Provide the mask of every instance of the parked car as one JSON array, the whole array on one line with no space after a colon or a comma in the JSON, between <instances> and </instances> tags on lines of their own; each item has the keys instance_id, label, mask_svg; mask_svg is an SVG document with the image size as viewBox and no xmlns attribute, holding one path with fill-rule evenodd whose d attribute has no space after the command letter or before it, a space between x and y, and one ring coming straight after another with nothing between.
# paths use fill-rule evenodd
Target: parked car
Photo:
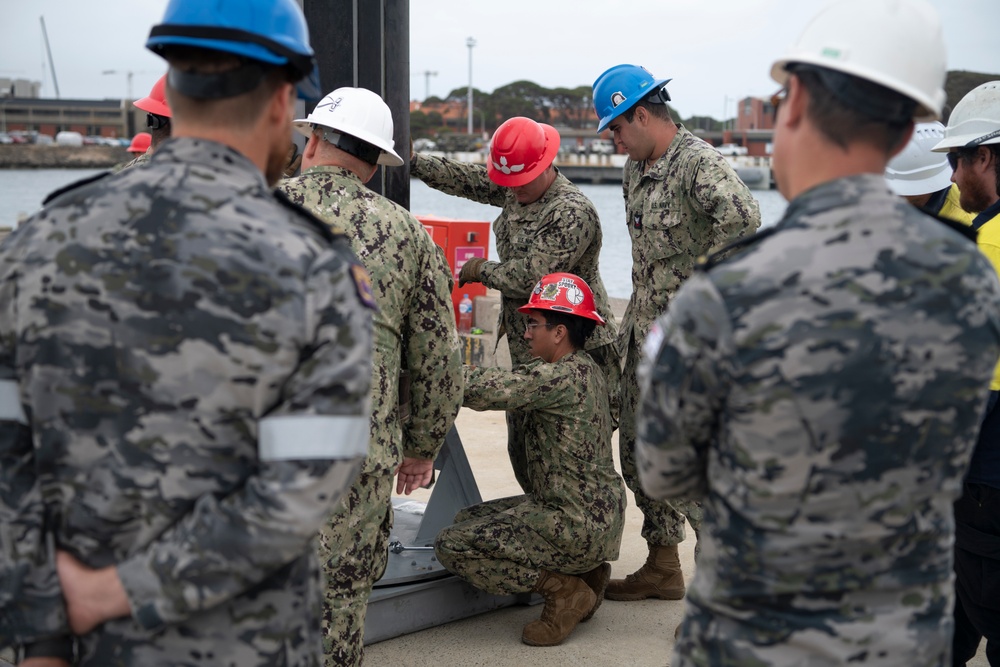
<instances>
[{"instance_id":1,"label":"parked car","mask_svg":"<svg viewBox=\"0 0 1000 667\"><path fill-rule=\"evenodd\" d=\"M590 147L591 152L595 154L608 155L613 155L616 151L613 141L605 139L596 139L591 142Z\"/></svg>"},{"instance_id":2,"label":"parked car","mask_svg":"<svg viewBox=\"0 0 1000 667\"><path fill-rule=\"evenodd\" d=\"M50 135L39 133L34 138L34 143L40 145L50 145L54 143L54 138Z\"/></svg>"},{"instance_id":3,"label":"parked car","mask_svg":"<svg viewBox=\"0 0 1000 667\"><path fill-rule=\"evenodd\" d=\"M79 132L69 131L62 131L56 134L55 140L56 144L70 146L83 146L83 137Z\"/></svg>"},{"instance_id":4,"label":"parked car","mask_svg":"<svg viewBox=\"0 0 1000 667\"><path fill-rule=\"evenodd\" d=\"M736 144L729 143L722 145L716 148L723 156L742 156L748 154L748 150L746 147Z\"/></svg>"},{"instance_id":5,"label":"parked car","mask_svg":"<svg viewBox=\"0 0 1000 667\"><path fill-rule=\"evenodd\" d=\"M0 144L13 144L14 142L10 135L5 132L0 133Z\"/></svg>"}]
</instances>

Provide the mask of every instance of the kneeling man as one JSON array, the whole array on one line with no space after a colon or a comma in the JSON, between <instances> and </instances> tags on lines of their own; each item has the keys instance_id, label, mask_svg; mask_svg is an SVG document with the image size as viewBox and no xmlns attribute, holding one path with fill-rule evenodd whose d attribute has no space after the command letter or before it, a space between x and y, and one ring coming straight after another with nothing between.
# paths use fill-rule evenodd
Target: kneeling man
<instances>
[{"instance_id":1,"label":"kneeling man","mask_svg":"<svg viewBox=\"0 0 1000 667\"><path fill-rule=\"evenodd\" d=\"M465 367L464 405L475 410L522 410L528 413L526 436L529 489L526 495L489 501L465 509L456 516L456 523L440 532L435 547L438 559L449 570L482 590L501 595L538 591L546 600L541 618L524 626L522 642L536 646L560 645L581 620L588 620L600 605L610 574L609 560L617 560L624 520L625 487L613 464L608 396L603 372L584 350L587 339L604 320L595 310L593 294L584 280L572 274L556 273L545 276L535 287L527 304L517 310L530 317L524 334L535 360L514 369Z\"/></svg>"}]
</instances>

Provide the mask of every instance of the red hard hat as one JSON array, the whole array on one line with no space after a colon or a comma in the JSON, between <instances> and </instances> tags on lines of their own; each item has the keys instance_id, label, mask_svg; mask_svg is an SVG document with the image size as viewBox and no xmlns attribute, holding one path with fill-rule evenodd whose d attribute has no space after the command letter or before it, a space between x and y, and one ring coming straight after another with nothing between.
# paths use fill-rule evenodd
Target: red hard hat
<instances>
[{"instance_id":1,"label":"red hard hat","mask_svg":"<svg viewBox=\"0 0 1000 667\"><path fill-rule=\"evenodd\" d=\"M135 101L133 105L137 108L143 111L170 118L171 114L165 95L166 74L164 74L153 86L148 96Z\"/></svg>"},{"instance_id":2,"label":"red hard hat","mask_svg":"<svg viewBox=\"0 0 1000 667\"><path fill-rule=\"evenodd\" d=\"M128 147L127 151L131 153L144 153L149 149L151 142L151 134L147 132L140 132L134 136L129 147Z\"/></svg>"},{"instance_id":3,"label":"red hard hat","mask_svg":"<svg viewBox=\"0 0 1000 667\"><path fill-rule=\"evenodd\" d=\"M560 140L558 131L551 126L539 123L524 117L514 117L504 122L493 135L490 146L490 152L487 170L490 180L503 187L515 187L527 184L540 175L553 161L559 150Z\"/></svg>"},{"instance_id":4,"label":"red hard hat","mask_svg":"<svg viewBox=\"0 0 1000 667\"><path fill-rule=\"evenodd\" d=\"M535 286L527 304L517 310L522 313L529 313L536 310L545 310L565 313L594 320L600 325L604 325L606 321L597 313L593 295L589 286L581 277L568 273L553 273L545 276Z\"/></svg>"}]
</instances>

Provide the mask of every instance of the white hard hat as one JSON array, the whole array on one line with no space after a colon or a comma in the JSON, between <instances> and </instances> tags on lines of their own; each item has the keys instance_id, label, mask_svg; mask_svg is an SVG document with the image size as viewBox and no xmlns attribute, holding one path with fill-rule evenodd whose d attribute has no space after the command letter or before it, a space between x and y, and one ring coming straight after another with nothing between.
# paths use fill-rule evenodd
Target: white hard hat
<instances>
[{"instance_id":1,"label":"white hard hat","mask_svg":"<svg viewBox=\"0 0 1000 667\"><path fill-rule=\"evenodd\" d=\"M949 148L958 148L1000 143L1000 81L991 81L978 86L962 98L951 113L944 137L932 150L940 152L947 152Z\"/></svg>"},{"instance_id":2,"label":"white hard hat","mask_svg":"<svg viewBox=\"0 0 1000 667\"><path fill-rule=\"evenodd\" d=\"M946 74L946 56L940 20L935 10L926 0L840 0L830 5L813 18L794 45L772 66L771 77L783 86L788 78L787 66L793 62L821 67L857 77L883 86L917 102L913 120L933 120L939 118L946 96L943 86Z\"/></svg>"},{"instance_id":3,"label":"white hard hat","mask_svg":"<svg viewBox=\"0 0 1000 667\"><path fill-rule=\"evenodd\" d=\"M335 90L324 97L306 119L295 120L293 124L297 131L308 137L312 134L312 126L316 125L332 129L337 132L352 136L381 150L376 163L391 166L401 166L404 162L394 150L393 132L394 128L390 110L380 96L373 92L363 88L343 87Z\"/></svg>"},{"instance_id":4,"label":"white hard hat","mask_svg":"<svg viewBox=\"0 0 1000 667\"><path fill-rule=\"evenodd\" d=\"M934 193L951 186L952 170L946 157L938 153L933 153L932 148L944 137L945 127L939 121L917 124L909 142L903 150L890 161L885 171L885 178L890 189L896 194L902 196L915 196Z\"/></svg>"}]
</instances>

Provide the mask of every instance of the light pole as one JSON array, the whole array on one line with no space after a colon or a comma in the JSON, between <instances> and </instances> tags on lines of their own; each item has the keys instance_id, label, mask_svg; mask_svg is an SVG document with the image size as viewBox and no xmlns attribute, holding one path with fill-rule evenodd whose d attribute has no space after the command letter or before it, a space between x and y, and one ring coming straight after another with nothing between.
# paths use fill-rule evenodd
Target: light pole
<instances>
[{"instance_id":1,"label":"light pole","mask_svg":"<svg viewBox=\"0 0 1000 667\"><path fill-rule=\"evenodd\" d=\"M466 43L469 50L469 78L467 104L468 108L468 125L467 132L469 135L473 134L473 94L472 71L472 53L477 41L473 37L468 37Z\"/></svg>"},{"instance_id":2,"label":"light pole","mask_svg":"<svg viewBox=\"0 0 1000 667\"><path fill-rule=\"evenodd\" d=\"M425 77L425 95L424 102L430 97L429 92L429 82L431 76L437 76L439 72L426 70L423 73Z\"/></svg>"}]
</instances>

